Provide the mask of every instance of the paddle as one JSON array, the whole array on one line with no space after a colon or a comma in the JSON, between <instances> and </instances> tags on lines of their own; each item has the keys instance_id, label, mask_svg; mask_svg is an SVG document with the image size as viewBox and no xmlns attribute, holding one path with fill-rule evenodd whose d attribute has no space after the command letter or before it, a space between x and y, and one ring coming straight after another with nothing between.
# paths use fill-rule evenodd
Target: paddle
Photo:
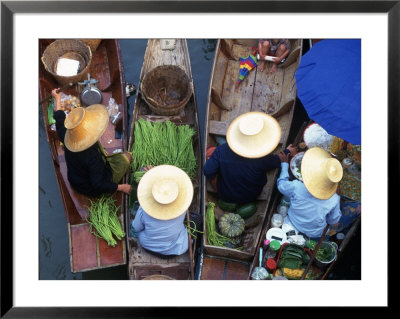
<instances>
[{"instance_id":1,"label":"paddle","mask_svg":"<svg viewBox=\"0 0 400 319\"><path fill-rule=\"evenodd\" d=\"M327 224L319 241L316 247L314 248L313 253L307 266L301 278L301 280L303 280L308 272L314 259L317 252L323 240L330 225L328 224Z\"/></svg>"},{"instance_id":2,"label":"paddle","mask_svg":"<svg viewBox=\"0 0 400 319\"><path fill-rule=\"evenodd\" d=\"M56 91L58 93L74 85L76 83L67 83ZM49 96L48 96L43 99L38 103L41 104L46 101L48 100L53 96L51 95Z\"/></svg>"}]
</instances>

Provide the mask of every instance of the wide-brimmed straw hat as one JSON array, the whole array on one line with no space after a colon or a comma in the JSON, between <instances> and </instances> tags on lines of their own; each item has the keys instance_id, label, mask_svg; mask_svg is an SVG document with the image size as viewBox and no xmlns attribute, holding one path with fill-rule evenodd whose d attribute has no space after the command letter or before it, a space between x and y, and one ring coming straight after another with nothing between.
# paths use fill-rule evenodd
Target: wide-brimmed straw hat
<instances>
[{"instance_id":1,"label":"wide-brimmed straw hat","mask_svg":"<svg viewBox=\"0 0 400 319\"><path fill-rule=\"evenodd\" d=\"M64 124L67 129L64 140L66 148L72 152L79 152L87 149L99 140L99 139L107 128L109 120L109 116L106 107L100 104L95 104L85 108L81 107L74 108L67 116L64 122Z\"/></svg>"},{"instance_id":2,"label":"wide-brimmed straw hat","mask_svg":"<svg viewBox=\"0 0 400 319\"><path fill-rule=\"evenodd\" d=\"M137 191L137 195L139 203L142 208L146 213L154 218L161 220L169 220L177 217L183 214L190 206L193 196L193 185L188 175L181 169L175 166L169 165L161 165L153 168L144 174L139 183Z\"/></svg>"},{"instance_id":3,"label":"wide-brimmed straw hat","mask_svg":"<svg viewBox=\"0 0 400 319\"><path fill-rule=\"evenodd\" d=\"M278 145L281 138L281 129L279 124L276 119L269 115L262 112L249 112L241 115L233 120L229 126L226 135L228 144L231 150L242 157L251 158L260 158L272 152L276 147Z\"/></svg>"},{"instance_id":4,"label":"wide-brimmed straw hat","mask_svg":"<svg viewBox=\"0 0 400 319\"><path fill-rule=\"evenodd\" d=\"M343 174L343 169L341 163L330 155L331 154L319 147L314 147L307 150L302 158L301 167L301 172L303 181L308 191L315 197L321 199L329 199L336 191L339 182L342 178Z\"/></svg>"}]
</instances>

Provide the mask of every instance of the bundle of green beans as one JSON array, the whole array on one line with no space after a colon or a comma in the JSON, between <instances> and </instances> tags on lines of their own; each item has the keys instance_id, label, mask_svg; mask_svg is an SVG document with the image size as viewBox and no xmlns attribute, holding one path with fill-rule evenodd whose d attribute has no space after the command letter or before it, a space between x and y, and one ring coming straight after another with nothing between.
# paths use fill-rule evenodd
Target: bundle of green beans
<instances>
[{"instance_id":1,"label":"bundle of green beans","mask_svg":"<svg viewBox=\"0 0 400 319\"><path fill-rule=\"evenodd\" d=\"M86 221L90 224L90 228L91 233L98 237L102 238L106 241L109 246L116 246L117 243L113 236L114 235L120 241L125 235L117 215L118 209L119 211L119 206L116 206L114 201L111 196L103 195L100 199L96 200L90 200L90 206L88 207L89 213L89 217Z\"/></svg>"},{"instance_id":2,"label":"bundle of green beans","mask_svg":"<svg viewBox=\"0 0 400 319\"><path fill-rule=\"evenodd\" d=\"M208 203L206 211L206 226L207 238L209 245L216 246L223 246L228 243L233 243L233 240L227 237L220 234L216 231L215 218L214 211L215 203L213 202L208 202Z\"/></svg>"},{"instance_id":3,"label":"bundle of green beans","mask_svg":"<svg viewBox=\"0 0 400 319\"><path fill-rule=\"evenodd\" d=\"M131 166L131 174L130 178L131 184L138 183L145 172L139 169L150 165L155 166L167 164L177 166L186 172L192 180L196 174L196 159L194 154L192 138L195 134L195 130L188 125L177 125L169 121L163 122L153 122L141 119L135 122L134 132L135 140L131 150L134 156ZM129 196L129 207L133 203L132 196Z\"/></svg>"},{"instance_id":4,"label":"bundle of green beans","mask_svg":"<svg viewBox=\"0 0 400 319\"><path fill-rule=\"evenodd\" d=\"M195 130L188 125L176 125L169 121L163 123L159 122L153 122L140 119L135 124L134 134L135 140L131 150L134 155L134 159L132 163L132 171L135 172L141 168L150 165L155 166L165 164L177 166L186 172L190 178L194 178L196 171L196 160L193 149L192 138L195 134Z\"/></svg>"}]
</instances>

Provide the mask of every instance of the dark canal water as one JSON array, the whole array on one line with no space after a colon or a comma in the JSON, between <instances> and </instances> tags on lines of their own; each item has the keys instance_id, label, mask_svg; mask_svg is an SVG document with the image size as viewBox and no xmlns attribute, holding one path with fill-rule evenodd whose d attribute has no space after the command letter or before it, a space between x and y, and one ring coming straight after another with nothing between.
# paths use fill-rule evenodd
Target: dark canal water
<instances>
[{"instance_id":1,"label":"dark canal water","mask_svg":"<svg viewBox=\"0 0 400 319\"><path fill-rule=\"evenodd\" d=\"M77 279L90 280L122 280L127 279L127 267L123 266L81 273L71 273L70 268L68 235L66 219L50 157L50 154L41 116L39 118L39 186L39 280L73 280ZM187 39L190 56L196 96L198 107L201 135L203 136L204 131L205 111L211 71L215 50L216 40L194 39ZM328 279L361 280L361 240L360 231L358 231L335 266ZM137 86L143 61L147 40L131 40L125 39L120 41L126 81ZM297 102L294 125L299 127L307 116L302 105ZM132 113L135 96L131 96L128 101L130 114ZM305 41L305 50L309 42Z\"/></svg>"}]
</instances>

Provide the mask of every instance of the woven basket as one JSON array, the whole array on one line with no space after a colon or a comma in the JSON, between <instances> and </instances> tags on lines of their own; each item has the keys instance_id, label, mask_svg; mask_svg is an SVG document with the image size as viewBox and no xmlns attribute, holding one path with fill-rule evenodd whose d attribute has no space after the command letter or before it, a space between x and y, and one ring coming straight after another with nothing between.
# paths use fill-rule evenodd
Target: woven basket
<instances>
[{"instance_id":1,"label":"woven basket","mask_svg":"<svg viewBox=\"0 0 400 319\"><path fill-rule=\"evenodd\" d=\"M45 68L57 81L61 85L69 83L74 83L85 80L87 78L87 74L89 70L92 59L92 53L89 47L81 41L73 39L64 39L62 40L57 40L51 43L45 50L41 58ZM78 74L73 76L62 76L58 75L55 71L57 66L57 62L60 57L74 59L79 61L80 65Z\"/></svg>"},{"instance_id":2,"label":"woven basket","mask_svg":"<svg viewBox=\"0 0 400 319\"><path fill-rule=\"evenodd\" d=\"M142 279L145 280L175 280L174 278L164 275L152 275L148 276Z\"/></svg>"},{"instance_id":3,"label":"woven basket","mask_svg":"<svg viewBox=\"0 0 400 319\"><path fill-rule=\"evenodd\" d=\"M164 65L153 68L144 77L141 86L141 91L143 99L145 100L151 110L158 115L177 115L182 111L188 102L193 92L193 89L189 78L185 71L182 67L173 65Z\"/></svg>"},{"instance_id":4,"label":"woven basket","mask_svg":"<svg viewBox=\"0 0 400 319\"><path fill-rule=\"evenodd\" d=\"M94 53L98 47L101 42L101 39L80 39L82 42L89 46L92 52L93 55Z\"/></svg>"}]
</instances>

